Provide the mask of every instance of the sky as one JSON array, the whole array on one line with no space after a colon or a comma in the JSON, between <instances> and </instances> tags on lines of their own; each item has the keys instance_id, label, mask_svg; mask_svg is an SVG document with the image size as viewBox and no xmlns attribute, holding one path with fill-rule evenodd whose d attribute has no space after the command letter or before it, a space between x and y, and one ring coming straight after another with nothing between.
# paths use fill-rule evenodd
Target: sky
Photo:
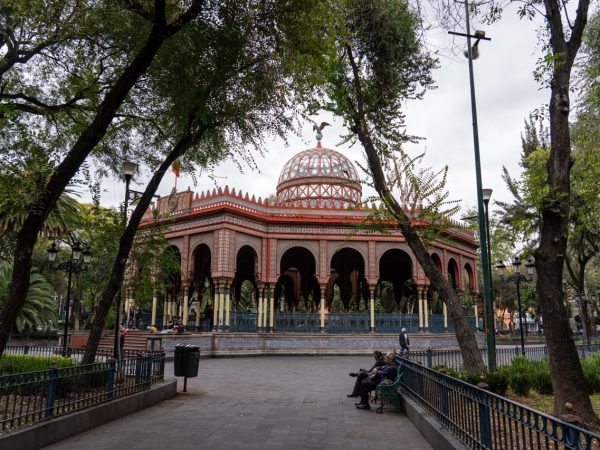
<instances>
[{"instance_id":1,"label":"sky","mask_svg":"<svg viewBox=\"0 0 600 450\"><path fill-rule=\"evenodd\" d=\"M521 136L525 120L531 111L545 107L549 100L549 90L541 88L532 76L540 52L536 24L526 20L519 20L514 9L506 11L501 21L492 25L472 23L472 30L481 29L493 40L480 42L480 56L474 63L474 72L483 187L493 189L491 210L495 200L508 201L511 197L501 177L503 165L514 177L520 173ZM440 169L445 165L449 167L447 188L451 199L461 201L462 212L474 208L477 203L473 137L469 87L468 61L461 55L454 55L448 48L451 42L446 30L437 30L428 36L429 41L441 49L440 66L433 74L438 88L426 93L424 100L408 102L406 106L407 133L425 138L417 144L405 146L405 150L414 155L426 152L424 166ZM255 156L259 171L254 171L247 167L240 173L236 164L228 160L218 166L214 172L218 185L234 187L257 197L265 197L275 193L279 175L285 163L297 153L316 144L312 124L307 122L301 131L301 137L289 136L289 147L277 139L266 138L265 145L267 153L265 157ZM324 129L323 146L336 149L353 161L365 162L360 146L337 146L344 131L340 121L327 112L312 118L317 123L325 121L333 125ZM124 199L124 182L104 182L101 203L106 206L116 206ZM178 191L189 189L199 192L216 187L215 180L203 175L198 176L198 185L194 186L192 178L183 174L177 181ZM157 192L160 196L169 194L175 183L175 176L169 172L164 178ZM131 189L142 191L150 175L147 169L134 178ZM363 198L374 193L368 187L363 187ZM466 46L466 38L456 38L461 48Z\"/></svg>"}]
</instances>

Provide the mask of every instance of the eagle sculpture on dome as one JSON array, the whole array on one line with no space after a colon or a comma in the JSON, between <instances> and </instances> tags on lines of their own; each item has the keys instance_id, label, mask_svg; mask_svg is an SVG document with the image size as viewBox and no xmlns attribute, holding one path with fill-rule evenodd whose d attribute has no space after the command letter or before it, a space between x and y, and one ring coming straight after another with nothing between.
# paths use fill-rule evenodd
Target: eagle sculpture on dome
<instances>
[{"instance_id":1,"label":"eagle sculpture on dome","mask_svg":"<svg viewBox=\"0 0 600 450\"><path fill-rule=\"evenodd\" d=\"M322 122L320 125L314 124L313 125L313 131L316 131L316 138L318 142L316 147L320 147L320 142L323 138L322 131L325 126L330 126L330 124L326 122Z\"/></svg>"}]
</instances>

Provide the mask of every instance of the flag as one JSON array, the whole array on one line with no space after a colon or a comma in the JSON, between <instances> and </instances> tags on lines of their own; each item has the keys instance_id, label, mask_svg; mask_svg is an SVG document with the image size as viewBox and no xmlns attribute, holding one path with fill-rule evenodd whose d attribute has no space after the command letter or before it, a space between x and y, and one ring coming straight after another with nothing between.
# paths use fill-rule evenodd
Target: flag
<instances>
[{"instance_id":1,"label":"flag","mask_svg":"<svg viewBox=\"0 0 600 450\"><path fill-rule=\"evenodd\" d=\"M181 164L179 160L175 160L172 165L172 171L175 175L177 177L181 176L180 175Z\"/></svg>"}]
</instances>

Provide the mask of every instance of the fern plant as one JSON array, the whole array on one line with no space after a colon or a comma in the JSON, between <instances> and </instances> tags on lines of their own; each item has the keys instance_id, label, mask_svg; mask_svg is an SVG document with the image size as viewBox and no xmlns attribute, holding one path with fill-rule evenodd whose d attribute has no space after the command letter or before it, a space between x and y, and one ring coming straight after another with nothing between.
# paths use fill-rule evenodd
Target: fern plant
<instances>
[{"instance_id":1,"label":"fern plant","mask_svg":"<svg viewBox=\"0 0 600 450\"><path fill-rule=\"evenodd\" d=\"M44 326L55 325L57 321L57 312L56 303L53 297L53 288L47 281L44 276L37 271L37 269L33 269L31 275L31 279L26 301L17 318L16 323L16 327L19 332L23 331L27 326L34 329L39 325ZM0 307L1 309L8 298L10 290L10 285L12 274L12 265L7 262L0 262Z\"/></svg>"}]
</instances>

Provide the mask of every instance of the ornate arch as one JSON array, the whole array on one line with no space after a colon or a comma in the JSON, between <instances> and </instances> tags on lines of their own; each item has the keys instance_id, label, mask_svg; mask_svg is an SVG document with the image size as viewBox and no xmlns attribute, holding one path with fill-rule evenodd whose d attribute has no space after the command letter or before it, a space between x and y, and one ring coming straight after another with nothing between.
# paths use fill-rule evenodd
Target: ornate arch
<instances>
[{"instance_id":1,"label":"ornate arch","mask_svg":"<svg viewBox=\"0 0 600 450\"><path fill-rule=\"evenodd\" d=\"M377 243L376 248L376 258L375 265L377 272L377 277L381 276L380 275L379 270L382 256L389 250L397 249L402 251L408 255L411 261L412 276L416 279L417 272L417 268L419 265L417 260L410 248L406 243L398 243L390 242L388 243Z\"/></svg>"},{"instance_id":2,"label":"ornate arch","mask_svg":"<svg viewBox=\"0 0 600 450\"><path fill-rule=\"evenodd\" d=\"M212 232L199 235L195 235L190 238L190 251L188 257L188 267L192 268L194 265L194 254L198 247L202 245L206 245L209 249L211 253L211 255L215 255L214 240L214 234ZM211 258L211 270L215 269L213 266L215 263L215 258Z\"/></svg>"},{"instance_id":3,"label":"ornate arch","mask_svg":"<svg viewBox=\"0 0 600 450\"><path fill-rule=\"evenodd\" d=\"M339 241L331 242L330 240L327 244L327 268L331 267L333 257L336 251L345 248L349 248L355 250L360 253L364 261L365 267L365 271L367 271L369 266L368 249L368 242L346 242L341 246Z\"/></svg>"},{"instance_id":4,"label":"ornate arch","mask_svg":"<svg viewBox=\"0 0 600 450\"><path fill-rule=\"evenodd\" d=\"M319 261L319 245L318 241L308 241L278 240L277 245L277 252L276 265L275 265L277 272L276 272L278 277L280 276L279 271L281 264L283 255L290 249L294 247L300 247L305 249L309 251L312 255L315 261ZM318 265L317 268L318 271Z\"/></svg>"}]
</instances>

